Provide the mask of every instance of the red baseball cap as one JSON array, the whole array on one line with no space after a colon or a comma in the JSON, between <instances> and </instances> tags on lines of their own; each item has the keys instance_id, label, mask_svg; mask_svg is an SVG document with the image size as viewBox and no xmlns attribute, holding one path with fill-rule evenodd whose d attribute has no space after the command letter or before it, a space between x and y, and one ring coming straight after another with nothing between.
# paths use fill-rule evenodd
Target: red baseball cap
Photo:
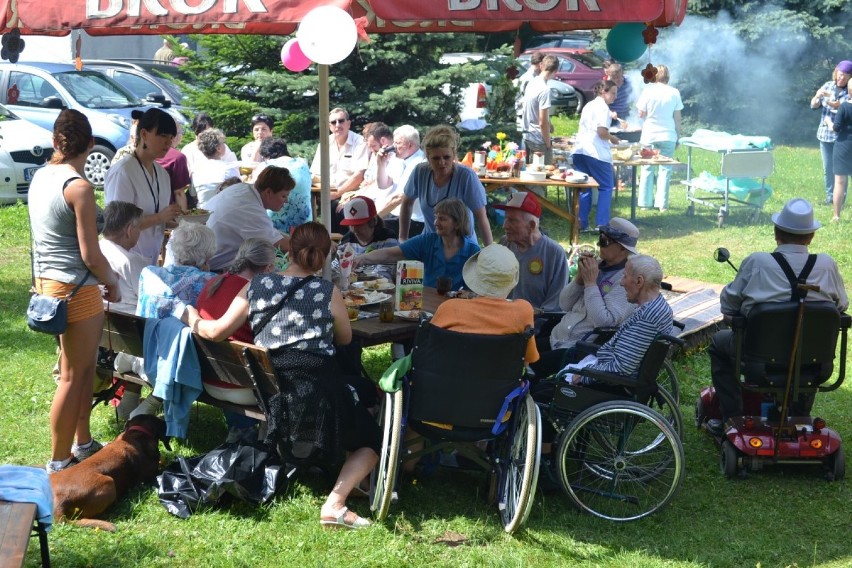
<instances>
[{"instance_id":1,"label":"red baseball cap","mask_svg":"<svg viewBox=\"0 0 852 568\"><path fill-rule=\"evenodd\" d=\"M542 211L540 204L537 198L533 193L525 192L516 192L506 204L497 204L493 206L496 209L504 210L511 209L516 209L524 211L533 215L539 218L541 217Z\"/></svg>"},{"instance_id":2,"label":"red baseball cap","mask_svg":"<svg viewBox=\"0 0 852 568\"><path fill-rule=\"evenodd\" d=\"M365 224L378 215L374 201L367 197L358 196L352 199L343 206L344 219L339 224L346 226Z\"/></svg>"}]
</instances>

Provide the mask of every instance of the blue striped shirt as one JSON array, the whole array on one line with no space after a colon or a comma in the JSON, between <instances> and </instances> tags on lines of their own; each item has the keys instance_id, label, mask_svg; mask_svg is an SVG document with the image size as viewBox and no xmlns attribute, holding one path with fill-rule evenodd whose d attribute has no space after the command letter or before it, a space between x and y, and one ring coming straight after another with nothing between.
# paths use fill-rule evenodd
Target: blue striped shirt
<instances>
[{"instance_id":1,"label":"blue striped shirt","mask_svg":"<svg viewBox=\"0 0 852 568\"><path fill-rule=\"evenodd\" d=\"M657 335L671 333L674 313L663 296L659 294L655 299L639 306L633 313L619 328L615 335L597 351L597 362L588 368L628 376L633 376L637 373L642 359ZM583 377L582 384L590 384L595 381L587 377Z\"/></svg>"}]
</instances>

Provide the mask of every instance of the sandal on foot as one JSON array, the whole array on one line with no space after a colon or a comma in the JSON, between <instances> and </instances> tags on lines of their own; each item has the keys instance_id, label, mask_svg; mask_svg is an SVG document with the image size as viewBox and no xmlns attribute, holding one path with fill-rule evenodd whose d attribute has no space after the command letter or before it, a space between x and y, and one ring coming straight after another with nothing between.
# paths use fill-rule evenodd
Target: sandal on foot
<instances>
[{"instance_id":1,"label":"sandal on foot","mask_svg":"<svg viewBox=\"0 0 852 568\"><path fill-rule=\"evenodd\" d=\"M371 527L370 521L361 517L352 511L352 514L356 516L353 521L347 523L346 514L350 511L346 506L333 513L334 518L322 517L320 521L321 525L325 528L338 528L359 529Z\"/></svg>"}]
</instances>

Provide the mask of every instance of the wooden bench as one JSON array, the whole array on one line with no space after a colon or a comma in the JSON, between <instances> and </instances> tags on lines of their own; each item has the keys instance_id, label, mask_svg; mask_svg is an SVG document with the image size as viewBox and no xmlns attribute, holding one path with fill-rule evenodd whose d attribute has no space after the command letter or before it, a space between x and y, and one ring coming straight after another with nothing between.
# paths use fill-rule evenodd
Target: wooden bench
<instances>
[{"instance_id":1,"label":"wooden bench","mask_svg":"<svg viewBox=\"0 0 852 568\"><path fill-rule=\"evenodd\" d=\"M34 503L0 501L0 567L10 567L23 566L31 532L37 532L40 544L42 565L46 567L50 567L50 560L47 539L46 526L36 520L37 508Z\"/></svg>"},{"instance_id":2,"label":"wooden bench","mask_svg":"<svg viewBox=\"0 0 852 568\"><path fill-rule=\"evenodd\" d=\"M211 397L206 391L201 394L198 401L245 415L260 420L266 420L266 401L278 391L277 380L266 349L258 346L237 341L214 342L193 335L201 369L202 380L209 378L250 389L254 392L257 403L248 407ZM143 344L145 318L124 312L110 310L106 314L100 346L118 353L122 352L139 357L144 357ZM151 386L145 379L132 372L123 373L99 367L98 371L101 376L105 375L122 381Z\"/></svg>"}]
</instances>

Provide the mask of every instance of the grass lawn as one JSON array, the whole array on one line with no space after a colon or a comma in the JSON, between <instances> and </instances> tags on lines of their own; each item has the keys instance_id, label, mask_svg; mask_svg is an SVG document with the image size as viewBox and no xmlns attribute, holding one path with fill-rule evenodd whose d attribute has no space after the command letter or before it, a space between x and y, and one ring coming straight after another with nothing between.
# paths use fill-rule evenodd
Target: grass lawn
<instances>
[{"instance_id":1,"label":"grass lawn","mask_svg":"<svg viewBox=\"0 0 852 568\"><path fill-rule=\"evenodd\" d=\"M851 566L852 562L851 496L849 480L831 484L822 480L818 467L771 468L742 480L726 481L717 470L718 452L710 440L690 427L696 393L710 381L706 354L700 351L681 355L675 362L680 377L685 428L686 475L681 491L669 507L651 518L628 524L612 524L575 511L564 496L538 494L526 528L512 538L503 534L496 508L484 504L484 477L470 474L437 476L407 481L387 522L362 532L324 532L316 521L327 488L314 481L297 482L268 506L255 508L240 504L196 513L186 521L167 514L150 486L134 490L108 513L119 529L115 534L57 525L48 537L55 566L329 566L407 566L411 565L492 566L721 567ZM0 251L0 351L0 462L43 466L49 454L48 412L54 387L49 373L55 359L53 340L28 331L23 318L30 280L25 206L0 207ZM742 214L734 213L723 228L717 228L715 210L699 208L695 217L686 217L684 190L674 184L669 212L639 212L640 249L660 259L667 274L718 283L730 281L733 271L712 261L712 249L727 246L736 264L751 251L774 248L769 216L795 195L822 202L820 155L816 148L776 147L776 171L769 181L775 191L758 223L750 225ZM832 253L847 282L852 282L852 244L847 236L851 220L831 225L831 209L817 204L817 218L826 225L818 232L812 250ZM188 439L172 444L178 454L193 455L210 450L225 437L225 424L218 410L197 404ZM847 439L852 440L852 388L845 384L839 391L819 397L814 410ZM99 406L92 415L95 437L108 441L120 432L111 409ZM543 220L544 230L567 245L568 226L548 213ZM369 370L376 376L389 362L388 349L373 349L366 354ZM696 156L695 171L717 171L719 157L710 154ZM614 203L614 215L629 217L629 197L621 193ZM35 540L30 544L27 566L37 566L39 549ZM367 515L367 502L352 500L353 509ZM441 542L449 537L464 541L455 548ZM568 123L558 122L557 133L570 133Z\"/></svg>"}]
</instances>

